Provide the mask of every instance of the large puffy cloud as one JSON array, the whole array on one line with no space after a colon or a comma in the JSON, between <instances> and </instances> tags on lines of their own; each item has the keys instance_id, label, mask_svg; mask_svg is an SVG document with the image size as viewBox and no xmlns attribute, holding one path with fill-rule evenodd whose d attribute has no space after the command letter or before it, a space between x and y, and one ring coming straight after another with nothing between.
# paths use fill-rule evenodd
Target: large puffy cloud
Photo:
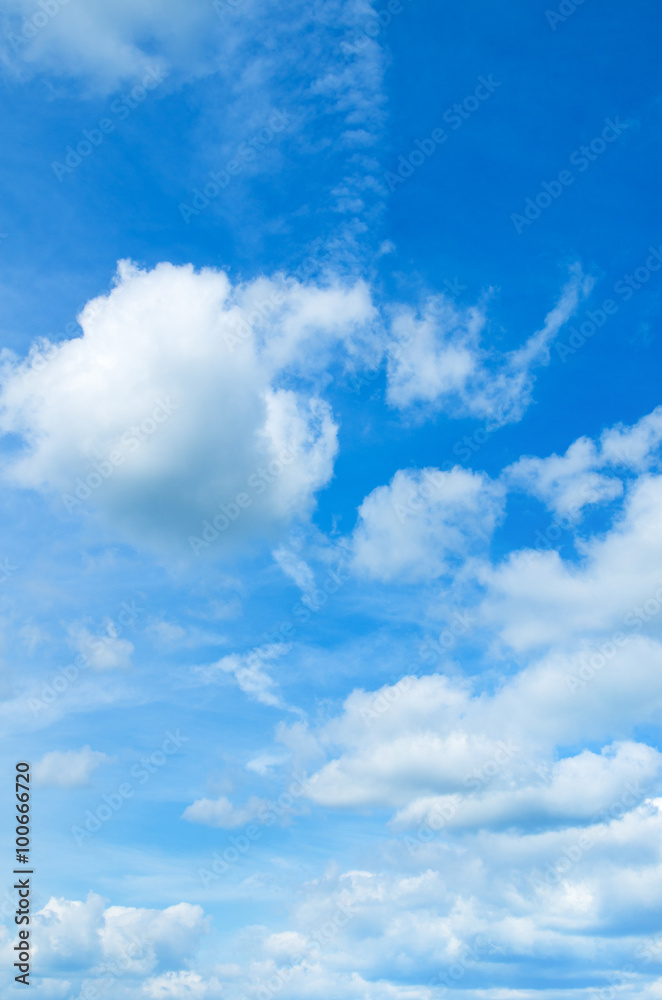
<instances>
[{"instance_id":1,"label":"large puffy cloud","mask_svg":"<svg viewBox=\"0 0 662 1000\"><path fill-rule=\"evenodd\" d=\"M286 929L274 933L263 927L255 928L239 983L224 983L225 995L262 1000L267 996L365 998L372 1000L431 1000L441 994L460 998L469 989L489 998L541 996L547 1000L560 993L574 1000L586 995L586 986L601 986L607 973L628 963L635 968L638 986L654 978L654 970L641 961L647 947L654 943L632 927L637 915L655 928L655 906L662 876L660 849L660 802L649 801L621 818L597 826L588 833L580 827L514 837L511 832L468 834L451 842L435 836L413 856L403 840L388 843L379 864L358 870L333 868L310 884L292 906ZM572 988L572 978L581 971L581 987ZM527 983L526 988L512 989L512 983ZM399 862L393 871L386 858Z\"/></svg>"},{"instance_id":2,"label":"large puffy cloud","mask_svg":"<svg viewBox=\"0 0 662 1000\"><path fill-rule=\"evenodd\" d=\"M494 758L469 771L464 781L463 792L485 788L485 794L460 801L453 795L422 797L396 813L394 824L404 828L427 821L432 825L436 815L444 818L449 828L473 829L477 828L570 826L600 821L613 804L622 801L630 808L634 808L662 774L662 754L644 744L626 743L604 748L600 755L584 749L580 754L546 765L538 765L536 781L529 780L520 787L502 787L494 779L506 762L518 752L517 746L504 743L501 749L497 748Z\"/></svg>"},{"instance_id":3,"label":"large puffy cloud","mask_svg":"<svg viewBox=\"0 0 662 1000\"><path fill-rule=\"evenodd\" d=\"M302 339L338 338L372 317L370 301L364 286L302 289L296 282L263 281L233 290L225 273L162 264L147 273L123 262L113 291L88 303L80 317L83 336L55 345L40 345L23 364L6 358L1 417L1 429L21 435L26 447L7 472L18 485L58 492L61 511L93 507L131 539L156 544L189 544L198 553L215 543L223 548L240 538L266 535L311 509L314 492L331 477L336 447L336 428L328 406L318 397L275 386L278 371L299 351Z\"/></svg>"},{"instance_id":4,"label":"large puffy cloud","mask_svg":"<svg viewBox=\"0 0 662 1000\"><path fill-rule=\"evenodd\" d=\"M442 575L485 545L490 537L503 506L503 488L484 475L459 468L446 472L434 469L412 470L399 470L388 485L376 488L364 500L359 509L359 519L352 540L354 568L362 573L383 580L403 579L410 580L431 578Z\"/></svg>"},{"instance_id":5,"label":"large puffy cloud","mask_svg":"<svg viewBox=\"0 0 662 1000\"><path fill-rule=\"evenodd\" d=\"M347 699L342 714L316 733L330 758L307 788L309 797L322 805L338 807L383 806L398 809L401 821L413 822L426 815L438 796L448 796L450 826L561 826L586 819L608 805L632 783L643 786L629 800L630 809L659 781L660 756L654 749L631 741L639 725L654 722L662 708L662 685L656 665L661 646L649 639L634 635L603 644L602 650L577 650L570 654L552 653L522 669L492 694L442 675L404 679L377 692L354 691ZM603 752L585 751L556 758L557 748L576 746L581 741L596 742Z\"/></svg>"},{"instance_id":6,"label":"large puffy cloud","mask_svg":"<svg viewBox=\"0 0 662 1000\"><path fill-rule=\"evenodd\" d=\"M122 955L130 955L132 963L132 971L139 973L151 972L156 969L166 969L180 966L197 950L203 937L209 931L209 920L205 916L201 906L183 902L159 910L118 906L111 906L104 911L104 922L99 933L104 958L110 962L117 961ZM131 952L132 943L137 950Z\"/></svg>"},{"instance_id":7,"label":"large puffy cloud","mask_svg":"<svg viewBox=\"0 0 662 1000\"><path fill-rule=\"evenodd\" d=\"M91 892L86 901L53 898L34 915L36 946L40 970L46 971L50 968L85 968L95 971L101 979L105 976L143 975L179 967L194 954L210 926L201 906L180 902L161 910L116 906L107 907L103 899Z\"/></svg>"},{"instance_id":8,"label":"large puffy cloud","mask_svg":"<svg viewBox=\"0 0 662 1000\"><path fill-rule=\"evenodd\" d=\"M34 921L39 930L37 952L41 968L44 972L51 966L59 967L86 968L102 958L99 937L99 932L103 924L104 900L91 892L86 901L51 898L42 909L35 914Z\"/></svg>"},{"instance_id":9,"label":"large puffy cloud","mask_svg":"<svg viewBox=\"0 0 662 1000\"><path fill-rule=\"evenodd\" d=\"M650 801L588 831L580 827L514 836L511 831L468 833L451 841L438 834L412 852L403 838L388 842L378 864L356 870L334 866L291 901L287 921L275 932L259 925L241 933L234 944L241 965L164 969L145 973L140 966L119 962L129 948L139 963L132 935L108 950L113 957L88 973L87 985L96 984L102 997L218 998L264 1000L264 996L364 998L368 1000L433 1000L445 986L457 997L474 986L487 998L539 996L550 999L561 990L571 1000L582 1000L588 986L601 986L607 974L628 964L634 968L633 981L641 989L655 980L656 914L662 882L661 801ZM94 932L100 926L100 907L87 914ZM566 979L582 972L581 985L575 989ZM140 911L155 920L170 911ZM527 988L512 989L513 982L527 984ZM59 946L66 950L68 943L61 935Z\"/></svg>"},{"instance_id":10,"label":"large puffy cloud","mask_svg":"<svg viewBox=\"0 0 662 1000\"><path fill-rule=\"evenodd\" d=\"M420 406L446 411L455 416L469 415L485 419L492 427L519 420L531 401L534 367L549 364L549 347L554 338L590 291L593 282L576 266L557 303L545 318L542 328L534 333L523 346L500 358L493 357L480 345L480 335L488 319L482 306L462 309L442 297L429 299L419 317L409 308L397 310L393 322L388 367L388 400L391 405L405 410Z\"/></svg>"}]
</instances>

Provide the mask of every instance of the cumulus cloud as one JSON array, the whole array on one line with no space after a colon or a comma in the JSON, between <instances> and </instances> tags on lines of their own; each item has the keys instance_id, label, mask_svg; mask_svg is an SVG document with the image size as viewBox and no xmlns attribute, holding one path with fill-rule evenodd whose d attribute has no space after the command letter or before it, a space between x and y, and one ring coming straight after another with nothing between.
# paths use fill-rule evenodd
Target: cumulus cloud
<instances>
[{"instance_id":1,"label":"cumulus cloud","mask_svg":"<svg viewBox=\"0 0 662 1000\"><path fill-rule=\"evenodd\" d=\"M0 427L22 437L26 447L5 472L13 484L56 493L62 513L94 509L131 541L205 552L215 543L220 550L251 537L267 537L294 518L306 516L313 506L314 493L330 479L337 447L336 430L328 405L316 396L276 386L274 379L291 356L282 344L292 336L297 350L302 335L315 340L363 321L370 314L364 293L340 287L302 290L295 282L259 280L261 298L268 292L278 301L264 331L264 317L254 316L255 287L232 288L225 273L163 264L144 272L125 262L120 265L114 289L87 304L80 317L83 336L35 351L23 363L6 357L0 408Z\"/></svg>"},{"instance_id":2,"label":"cumulus cloud","mask_svg":"<svg viewBox=\"0 0 662 1000\"><path fill-rule=\"evenodd\" d=\"M433 821L435 816L441 816L449 829L511 828L540 829L558 826L574 826L602 822L614 803L624 801L631 810L639 804L646 792L657 783L662 772L662 753L644 744L627 742L603 748L600 754L585 750L577 755L538 767L520 787L495 787L494 777L499 773L499 760L507 762L517 751L510 753L506 743L494 760L472 770L465 776L463 794L467 796L467 789L474 793L463 801L452 795L421 797L396 813L393 821L396 828L406 828Z\"/></svg>"},{"instance_id":3,"label":"cumulus cloud","mask_svg":"<svg viewBox=\"0 0 662 1000\"><path fill-rule=\"evenodd\" d=\"M131 958L131 971L137 974L145 974L160 969L180 966L196 952L204 936L209 930L209 919L205 917L202 906L181 902L161 910L131 907L111 906L104 911L103 924L99 929L99 937L104 958L111 963L126 955Z\"/></svg>"},{"instance_id":4,"label":"cumulus cloud","mask_svg":"<svg viewBox=\"0 0 662 1000\"><path fill-rule=\"evenodd\" d=\"M602 464L594 443L589 439L584 437L575 441L568 449L564 456L553 455L547 458L523 457L504 471L504 478L509 484L540 498L559 518L577 520L585 506L614 499L622 493L623 487L620 479L599 474L596 470Z\"/></svg>"},{"instance_id":5,"label":"cumulus cloud","mask_svg":"<svg viewBox=\"0 0 662 1000\"><path fill-rule=\"evenodd\" d=\"M573 442L563 456L553 455L543 458L525 456L504 470L503 481L511 488L517 488L538 497L560 518L572 522L579 519L585 506L612 500L623 493L623 485L617 475L627 471L641 473L657 466L659 459L659 447L662 440L662 406L629 427L620 424L604 431L597 443L584 436Z\"/></svg>"},{"instance_id":6,"label":"cumulus cloud","mask_svg":"<svg viewBox=\"0 0 662 1000\"><path fill-rule=\"evenodd\" d=\"M432 403L451 395L461 393L470 377L474 375L478 362L479 337L486 322L485 314L477 307L462 310L442 297L428 301L419 320L411 310L404 309L395 316L392 324L393 342L391 347L388 372L388 398L392 405L404 408L418 402Z\"/></svg>"},{"instance_id":7,"label":"cumulus cloud","mask_svg":"<svg viewBox=\"0 0 662 1000\"><path fill-rule=\"evenodd\" d=\"M243 807L237 807L225 796L221 796L214 800L204 798L196 801L187 807L181 816L188 821L225 829L232 829L243 826L253 821L261 815L268 806L268 801L252 796Z\"/></svg>"},{"instance_id":8,"label":"cumulus cloud","mask_svg":"<svg viewBox=\"0 0 662 1000\"><path fill-rule=\"evenodd\" d=\"M382 856L377 865L361 870L331 867L292 902L286 926L275 932L266 927L252 927L249 947L244 933L242 967L182 968L155 970L140 982L133 967L112 981L113 996L192 997L243 996L258 1000L269 990L299 999L330 996L348 1000L359 995L367 1000L429 1000L446 985L455 986L479 966L493 985L483 993L495 1000L504 991L523 998L533 991L548 994L550 956L573 967L611 969L630 962L650 973L648 955L657 956L659 945L654 931L641 933L640 927L654 928L662 883L662 813L660 800L651 799L588 832L581 827L513 835L512 831L465 832L455 840L436 835L410 853L405 837L389 841L390 866ZM511 990L514 977L527 974L527 990ZM564 991L575 1000L586 989Z\"/></svg>"},{"instance_id":9,"label":"cumulus cloud","mask_svg":"<svg viewBox=\"0 0 662 1000\"><path fill-rule=\"evenodd\" d=\"M629 636L649 627L658 632L662 621L662 575L660 571L662 556L662 476L644 476L634 481L627 494L623 510L618 514L610 531L579 543L580 560L564 562L556 551L545 552L526 550L514 553L495 567L484 566L480 574L488 592L482 606L482 613L499 628L502 638L515 649L522 650L545 644L561 645L580 635L586 639L607 636L617 629Z\"/></svg>"},{"instance_id":10,"label":"cumulus cloud","mask_svg":"<svg viewBox=\"0 0 662 1000\"><path fill-rule=\"evenodd\" d=\"M85 901L52 897L42 909L35 914L35 923L39 929L40 958L42 970L47 971L50 965L71 961L75 968L89 967L102 957L99 939L99 930L103 926L104 900L94 893L90 893Z\"/></svg>"},{"instance_id":11,"label":"cumulus cloud","mask_svg":"<svg viewBox=\"0 0 662 1000\"><path fill-rule=\"evenodd\" d=\"M315 733L330 758L318 771L306 794L316 802L333 807L385 806L397 809L400 821L418 821L443 801L452 809L445 825L452 827L569 825L581 822L611 802L632 782L642 786L628 804L632 809L659 780L661 755L646 744L633 742L636 727L654 719L662 707L662 685L655 666L661 644L636 635L623 642L604 643L604 652L589 649L563 654L555 652L531 662L490 694L478 685L440 675L404 679L377 692L354 691L345 701L343 712ZM557 757L557 748L573 746L579 740L597 742L604 749Z\"/></svg>"},{"instance_id":12,"label":"cumulus cloud","mask_svg":"<svg viewBox=\"0 0 662 1000\"><path fill-rule=\"evenodd\" d=\"M514 836L509 831L468 834L450 841L434 836L413 858L403 838L388 845L389 858L397 857L399 870L391 870L383 857L369 870L333 870L311 883L291 908L288 929L270 934L267 928L255 928L250 958L241 977L241 994L258 1000L270 991L303 1000L312 997L365 998L369 1000L430 1000L444 990L470 988L478 969L491 986L480 991L491 1000L503 997L551 996L549 960L576 968L617 969L629 961L639 967L647 940L632 934L632 920L637 912L654 928L655 898L662 880L659 840L662 817L658 802L648 801L616 821L593 828L589 836L580 828ZM564 986L564 993L576 1000L587 990ZM512 989L513 980L526 976L526 988ZM239 996L228 982L227 996Z\"/></svg>"},{"instance_id":13,"label":"cumulus cloud","mask_svg":"<svg viewBox=\"0 0 662 1000\"><path fill-rule=\"evenodd\" d=\"M80 750L60 751L53 751L44 755L42 759L34 764L34 774L35 782L39 784L63 787L73 787L89 785L91 774L102 764L112 762L116 759L98 751L94 751L87 745Z\"/></svg>"},{"instance_id":14,"label":"cumulus cloud","mask_svg":"<svg viewBox=\"0 0 662 1000\"><path fill-rule=\"evenodd\" d=\"M152 1000L204 1000L208 1000L221 996L222 987L218 979L204 980L202 976L195 972L189 971L167 972L160 976L149 979L143 984L142 993Z\"/></svg>"},{"instance_id":15,"label":"cumulus cloud","mask_svg":"<svg viewBox=\"0 0 662 1000\"><path fill-rule=\"evenodd\" d=\"M658 406L655 410L630 426L619 424L603 433L601 437L601 454L604 462L614 466L625 466L641 473L659 462L659 451L662 440L662 406Z\"/></svg>"},{"instance_id":16,"label":"cumulus cloud","mask_svg":"<svg viewBox=\"0 0 662 1000\"><path fill-rule=\"evenodd\" d=\"M489 540L503 507L504 489L486 476L456 467L447 473L435 469L399 470L388 485L375 488L360 505L358 521L352 537L353 565L358 572L382 580L422 580L438 577L484 547Z\"/></svg>"},{"instance_id":17,"label":"cumulus cloud","mask_svg":"<svg viewBox=\"0 0 662 1000\"><path fill-rule=\"evenodd\" d=\"M85 901L52 898L34 917L38 935L41 968L45 970L67 963L74 968L87 968L112 975L125 974L144 975L181 965L194 954L208 930L208 922L201 907L187 903L178 903L162 910L116 906L106 907L104 899L91 892Z\"/></svg>"},{"instance_id":18,"label":"cumulus cloud","mask_svg":"<svg viewBox=\"0 0 662 1000\"><path fill-rule=\"evenodd\" d=\"M392 323L392 340L389 350L387 399L392 406L405 410L417 406L443 410L454 416L474 416L484 419L493 427L519 420L531 401L534 367L549 364L551 342L590 291L593 282L576 266L557 303L545 318L542 328L533 334L522 347L500 357L493 356L480 345L480 337L488 319L483 307L460 308L441 296L429 299L419 316L409 308L397 310Z\"/></svg>"}]
</instances>

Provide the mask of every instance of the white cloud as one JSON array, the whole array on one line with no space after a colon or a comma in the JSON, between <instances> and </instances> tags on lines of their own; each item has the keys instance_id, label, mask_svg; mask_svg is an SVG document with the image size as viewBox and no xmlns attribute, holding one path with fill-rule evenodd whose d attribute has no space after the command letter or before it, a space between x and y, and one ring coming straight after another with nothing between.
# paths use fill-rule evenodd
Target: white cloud
<instances>
[{"instance_id":1,"label":"white cloud","mask_svg":"<svg viewBox=\"0 0 662 1000\"><path fill-rule=\"evenodd\" d=\"M640 419L637 423L629 427L620 424L604 432L601 438L601 453L604 462L614 466L622 465L634 469L639 472L645 471L659 459L659 449L662 438L662 406L658 406L654 411Z\"/></svg>"},{"instance_id":2,"label":"white cloud","mask_svg":"<svg viewBox=\"0 0 662 1000\"><path fill-rule=\"evenodd\" d=\"M649 626L657 631L662 623L662 572L662 477L642 476L631 485L623 508L609 532L578 543L581 558L577 561L563 561L557 552L523 551L513 553L495 568L484 567L481 573L487 593L481 612L499 628L502 638L515 649L522 650L543 644L561 645L576 636L608 638L610 632L617 629L631 635Z\"/></svg>"},{"instance_id":3,"label":"white cloud","mask_svg":"<svg viewBox=\"0 0 662 1000\"><path fill-rule=\"evenodd\" d=\"M503 488L485 475L457 468L443 473L436 469L398 470L388 486L377 487L363 501L359 509L359 519L352 538L353 564L357 571L381 580L422 580L440 576L477 551L483 549L490 538L503 506Z\"/></svg>"},{"instance_id":4,"label":"white cloud","mask_svg":"<svg viewBox=\"0 0 662 1000\"><path fill-rule=\"evenodd\" d=\"M652 722L662 707L662 683L655 665L662 645L634 635L626 643L606 645L604 655L590 649L564 654L555 652L528 664L491 693L482 690L477 679L473 684L439 675L404 679L375 693L356 690L346 699L343 712L315 733L330 758L307 787L309 798L323 805L337 807L387 806L400 810L400 819L417 819L442 795L452 807L451 826L566 825L582 821L615 798L629 782L643 782L643 791L628 804L631 809L658 780L660 754L646 745L632 742L637 726ZM585 751L558 759L557 748L576 745L577 741L597 742L603 753Z\"/></svg>"},{"instance_id":5,"label":"white cloud","mask_svg":"<svg viewBox=\"0 0 662 1000\"><path fill-rule=\"evenodd\" d=\"M196 801L187 807L182 815L187 821L225 829L233 829L254 821L269 805L268 801L252 796L243 807L235 807L226 796L220 796L217 800L212 800L204 798Z\"/></svg>"},{"instance_id":6,"label":"white cloud","mask_svg":"<svg viewBox=\"0 0 662 1000\"><path fill-rule=\"evenodd\" d=\"M146 631L154 635L160 644L171 647L180 644L186 637L186 630L180 626L166 621L154 621L147 627Z\"/></svg>"},{"instance_id":7,"label":"white cloud","mask_svg":"<svg viewBox=\"0 0 662 1000\"><path fill-rule=\"evenodd\" d=\"M91 892L85 902L52 897L35 915L34 919L38 929L41 970L47 971L52 961L74 960L77 966L84 964L93 965L101 956L99 944L99 931L103 922L104 900Z\"/></svg>"},{"instance_id":8,"label":"white cloud","mask_svg":"<svg viewBox=\"0 0 662 1000\"><path fill-rule=\"evenodd\" d=\"M267 953L277 958L292 960L304 953L309 945L309 941L307 937L301 933L289 931L271 934L264 943L264 948Z\"/></svg>"},{"instance_id":9,"label":"white cloud","mask_svg":"<svg viewBox=\"0 0 662 1000\"><path fill-rule=\"evenodd\" d=\"M650 799L608 823L524 833L464 830L457 838L438 832L412 855L403 838L386 840L369 870L350 870L333 865L289 901L287 922L275 931L262 925L243 929L233 943L241 966L200 968L189 957L182 968L183 951L162 956L174 967L149 970L141 963L130 924L112 951L112 960L96 968L116 968L122 955L136 956L123 975L112 980L112 995L121 1000L133 996L238 1000L244 996L259 1000L268 992L302 1000L332 996L350 1000L358 995L369 1000L432 1000L445 982L468 987L477 968L493 984L484 995L495 1000L507 990L523 999L532 993L552 999L548 989L549 959L583 969L617 968L641 955L648 940L642 927L654 928L662 881L662 802ZM527 975L528 990L509 990L514 978ZM565 990L570 1000L581 1000L585 987ZM139 911L146 919L169 911Z\"/></svg>"},{"instance_id":10,"label":"white cloud","mask_svg":"<svg viewBox=\"0 0 662 1000\"><path fill-rule=\"evenodd\" d=\"M251 698L263 704L274 707L284 707L283 701L277 690L277 685L264 665L290 651L290 646L286 644L272 644L256 649L246 654L229 654L212 664L194 669L193 676L202 684L218 683L220 677L224 674L232 675L241 690Z\"/></svg>"},{"instance_id":11,"label":"white cloud","mask_svg":"<svg viewBox=\"0 0 662 1000\"><path fill-rule=\"evenodd\" d=\"M564 456L552 455L544 459L526 456L504 470L503 481L510 487L518 488L539 498L560 518L571 522L578 519L585 506L612 500L623 492L622 482L614 475L628 470L642 473L656 466L659 460L659 447L662 440L662 406L658 408L631 426L618 425L603 432L597 444L586 437L580 437L569 446ZM603 470L608 470L612 473L607 476Z\"/></svg>"},{"instance_id":12,"label":"white cloud","mask_svg":"<svg viewBox=\"0 0 662 1000\"><path fill-rule=\"evenodd\" d=\"M603 464L594 443L590 439L583 437L575 441L562 457L554 455L544 459L524 456L504 471L504 479L511 486L517 487L539 498L560 518L565 518L571 521L576 520L586 505L609 501L620 495L624 488L618 478L603 475L595 471Z\"/></svg>"},{"instance_id":13,"label":"white cloud","mask_svg":"<svg viewBox=\"0 0 662 1000\"><path fill-rule=\"evenodd\" d=\"M254 928L252 949L241 978L241 994L256 1000L275 994L296 998L357 997L375 1000L432 1000L447 986L456 995L471 989L492 1000L507 996L524 1000L534 994L548 1000L559 993L548 985L550 962L583 970L617 969L635 958L642 938L632 932L632 918L655 925L655 895L662 881L659 841L662 817L655 802L649 802L609 825L596 828L582 849L576 847L582 828L513 837L511 833L466 834L452 841L436 837L414 858L392 841L371 871L334 869L310 883L291 907L288 929L271 934L267 928ZM570 1000L580 1000L587 987L571 988L564 982L563 990ZM512 989L512 982L526 977L527 988ZM398 871L387 863L397 854ZM238 997L228 983L228 996ZM491 985L472 988L476 981Z\"/></svg>"},{"instance_id":14,"label":"white cloud","mask_svg":"<svg viewBox=\"0 0 662 1000\"><path fill-rule=\"evenodd\" d=\"M387 399L391 405L403 409L421 405L445 410L452 416L473 416L485 419L491 427L519 420L529 404L534 380L532 368L549 363L549 347L554 338L590 291L593 281L582 275L580 267L576 266L557 303L547 315L542 328L531 336L522 347L502 357L493 357L480 346L480 335L487 321L484 307L459 308L441 296L428 300L419 319L411 309L401 309L396 313L392 326L392 342L389 350Z\"/></svg>"},{"instance_id":15,"label":"white cloud","mask_svg":"<svg viewBox=\"0 0 662 1000\"><path fill-rule=\"evenodd\" d=\"M85 786L89 784L90 778L94 770L103 764L112 762L116 759L98 751L94 751L87 745L80 750L76 751L53 751L44 755L42 759L34 764L34 777L37 784L65 787Z\"/></svg>"},{"instance_id":16,"label":"white cloud","mask_svg":"<svg viewBox=\"0 0 662 1000\"><path fill-rule=\"evenodd\" d=\"M84 6L55 0L55 4L44 4L47 14L34 22L34 14L43 9L27 0L9 0L3 9L6 33L3 48L4 62L20 77L44 71L69 80L82 79L88 88L106 94L122 84L135 83L150 65L167 70L179 47L181 56L188 50L188 58L198 60L201 54L191 50L195 33L204 23L205 6L201 0L195 0L174 19L158 17L158 4L152 0L142 0L134 4L120 0L110 8L100 0L91 0ZM145 44L147 33L156 37L161 54L155 60L152 46ZM177 31L181 36L177 46Z\"/></svg>"},{"instance_id":17,"label":"white cloud","mask_svg":"<svg viewBox=\"0 0 662 1000\"><path fill-rule=\"evenodd\" d=\"M163 910L116 906L106 907L103 899L91 892L85 902L53 897L34 917L40 969L61 968L63 964L71 963L73 968L87 968L97 971L99 975L144 975L182 963L194 954L209 928L201 907L184 902L167 907Z\"/></svg>"},{"instance_id":18,"label":"white cloud","mask_svg":"<svg viewBox=\"0 0 662 1000\"><path fill-rule=\"evenodd\" d=\"M277 12L259 0L241 0L225 7L223 0L193 0L185 5L174 4L165 18L159 0L118 0L110 6L102 0L89 0L83 5L56 0L44 4L48 14L37 18L37 31L32 18L43 9L29 0L6 0L3 9L2 59L6 67L21 79L43 72L76 93L107 94L136 83L150 65L160 68L176 85L214 73L235 86L227 86L234 102L245 108L249 121L251 97L256 101L258 116L276 89L276 69L298 57L298 67L318 104L325 100L331 111L344 111L344 121L369 143L374 141L374 124L383 114L380 96L384 58L374 40L348 58L347 52L329 44L330 35L316 9L294 0L284 0ZM334 5L334 27L348 30L368 20L373 5L367 0L342 0ZM255 50L256 24L268 25L269 34L278 44ZM313 37L307 37L306 27L313 23L317 29ZM293 80L289 90L301 101Z\"/></svg>"},{"instance_id":19,"label":"white cloud","mask_svg":"<svg viewBox=\"0 0 662 1000\"><path fill-rule=\"evenodd\" d=\"M181 971L179 972L169 972L157 977L148 980L143 984L142 991L144 995L152 1000L201 1000L205 998L220 997L222 989L220 982L216 978L205 981L198 973L190 971Z\"/></svg>"},{"instance_id":20,"label":"white cloud","mask_svg":"<svg viewBox=\"0 0 662 1000\"><path fill-rule=\"evenodd\" d=\"M131 665L131 658L134 651L134 646L130 641L113 634L94 635L87 628L80 626L75 626L70 631L71 637L78 652L85 658L86 664L97 670L128 669Z\"/></svg>"},{"instance_id":21,"label":"white cloud","mask_svg":"<svg viewBox=\"0 0 662 1000\"><path fill-rule=\"evenodd\" d=\"M130 959L130 970L135 974L146 974L160 968L182 964L196 952L209 928L209 920L205 917L201 906L182 902L161 910L118 906L108 907L103 914L103 924L98 930L104 961L114 963L126 956Z\"/></svg>"},{"instance_id":22,"label":"white cloud","mask_svg":"<svg viewBox=\"0 0 662 1000\"><path fill-rule=\"evenodd\" d=\"M537 772L518 788L493 787L498 761L485 773L485 765L467 773L462 794L467 795L467 788L478 793L459 802L455 796L430 796L417 799L397 813L393 820L396 827L405 828L417 825L438 815L445 816L446 827L454 829L499 828L518 826L534 830L556 825L578 826L601 821L602 812L625 797L629 810L637 806L662 773L662 754L647 745L629 742L606 747L598 754L585 750L575 756L538 767ZM505 750L500 759L508 759Z\"/></svg>"},{"instance_id":23,"label":"white cloud","mask_svg":"<svg viewBox=\"0 0 662 1000\"><path fill-rule=\"evenodd\" d=\"M224 273L162 264L147 273L123 262L113 291L88 303L80 317L84 336L52 346L45 361L6 362L1 405L1 429L19 434L25 440L25 449L6 472L15 484L58 493L61 512L95 509L129 540L205 553L215 543L220 550L256 537L267 537L296 517L305 517L313 505L313 493L329 480L337 447L336 428L327 405L318 398L274 386L273 346L294 335L296 348L304 334L313 341L364 317L365 297L341 288L303 290L294 282L260 280L260 294L278 295L280 304L260 334L250 324L263 321L251 314L254 286L233 289Z\"/></svg>"},{"instance_id":24,"label":"white cloud","mask_svg":"<svg viewBox=\"0 0 662 1000\"><path fill-rule=\"evenodd\" d=\"M315 579L314 574L310 566L293 551L284 547L273 551L273 556L285 575L289 577L304 594L312 593L315 588Z\"/></svg>"},{"instance_id":25,"label":"white cloud","mask_svg":"<svg viewBox=\"0 0 662 1000\"><path fill-rule=\"evenodd\" d=\"M257 755L257 756L246 763L246 769L262 776L266 776L270 774L273 768L282 764L288 759L288 754L280 754L266 751Z\"/></svg>"},{"instance_id":26,"label":"white cloud","mask_svg":"<svg viewBox=\"0 0 662 1000\"><path fill-rule=\"evenodd\" d=\"M336 283L326 287L290 282L286 296L272 281L261 277L243 291L242 307L256 325L256 337L260 346L260 352L272 371L288 370L307 374L322 369L330 360L334 346L341 345L347 356L347 362L361 365L379 357L380 347L376 328L377 314L371 300L370 290L364 281L358 280L352 286L344 287ZM277 316L277 322L269 322L267 316Z\"/></svg>"},{"instance_id":27,"label":"white cloud","mask_svg":"<svg viewBox=\"0 0 662 1000\"><path fill-rule=\"evenodd\" d=\"M411 310L403 309L396 314L392 323L393 343L390 350L388 370L388 398L391 405L405 408L419 402L434 403L444 397L461 393L479 364L478 349L480 334L486 322L485 314L477 306L462 311L451 302L441 297L427 301L422 319L417 319Z\"/></svg>"}]
</instances>

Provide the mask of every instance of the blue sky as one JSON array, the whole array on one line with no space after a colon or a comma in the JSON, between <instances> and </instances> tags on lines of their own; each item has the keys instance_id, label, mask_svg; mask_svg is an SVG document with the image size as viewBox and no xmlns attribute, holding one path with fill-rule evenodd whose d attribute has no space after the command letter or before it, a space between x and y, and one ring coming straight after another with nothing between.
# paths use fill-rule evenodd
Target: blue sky
<instances>
[{"instance_id":1,"label":"blue sky","mask_svg":"<svg viewBox=\"0 0 662 1000\"><path fill-rule=\"evenodd\" d=\"M34 981L43 1000L267 1000L643 999L662 997L660 662L662 635L662 409L659 388L662 229L656 209L660 162L659 12L649 2L515 3L337 0L310 3L8 0L1 15L2 125L0 437L4 511L0 566L3 762L30 759L34 774ZM0 943L8 969L15 935L7 880ZM13 827L2 824L5 857L12 856Z\"/></svg>"}]
</instances>

